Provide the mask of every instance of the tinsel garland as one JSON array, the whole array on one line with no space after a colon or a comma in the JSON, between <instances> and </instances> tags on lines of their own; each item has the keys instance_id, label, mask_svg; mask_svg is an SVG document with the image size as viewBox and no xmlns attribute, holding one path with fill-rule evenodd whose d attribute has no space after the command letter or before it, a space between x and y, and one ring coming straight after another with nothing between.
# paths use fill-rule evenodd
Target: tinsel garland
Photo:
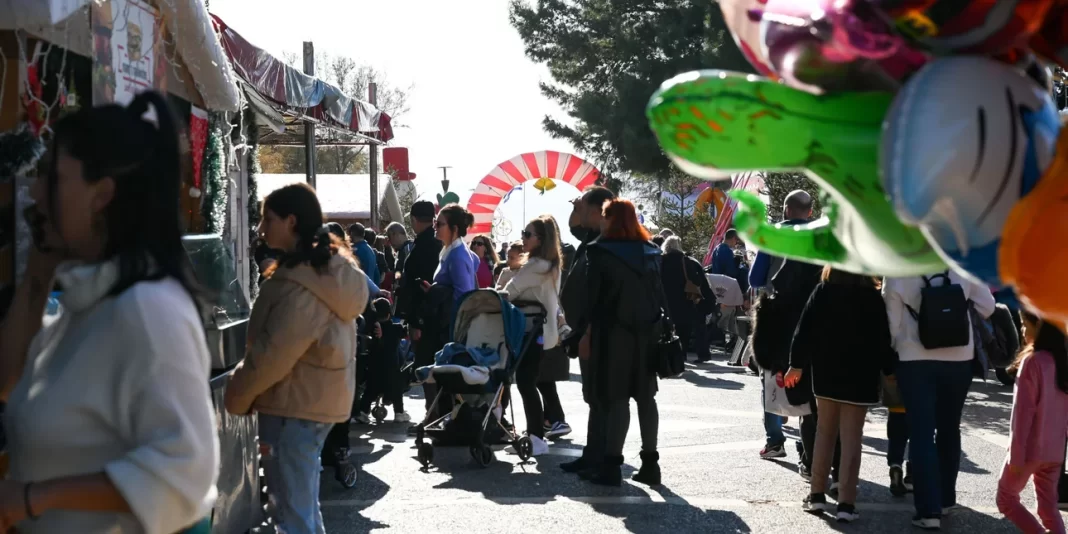
<instances>
[{"instance_id":1,"label":"tinsel garland","mask_svg":"<svg viewBox=\"0 0 1068 534\"><path fill-rule=\"evenodd\" d=\"M258 153L258 132L254 114L250 109L246 109L245 124L247 128L246 132L247 138L246 142L248 147L246 152L247 162L247 203L250 247L254 245L258 236L257 228L260 222L261 214L258 206L259 202L257 181L261 168ZM250 299L253 303L258 295L259 269L254 256L250 252L249 259L249 287Z\"/></svg>"},{"instance_id":2,"label":"tinsel garland","mask_svg":"<svg viewBox=\"0 0 1068 534\"><path fill-rule=\"evenodd\" d=\"M0 177L7 179L24 174L34 167L45 150L44 144L39 137L33 134L27 123L21 123L12 131L0 133Z\"/></svg>"},{"instance_id":3,"label":"tinsel garland","mask_svg":"<svg viewBox=\"0 0 1068 534\"><path fill-rule=\"evenodd\" d=\"M227 206L227 198L226 175L224 165L225 158L222 125L226 123L223 114L215 112L209 112L209 127L202 170L203 180L203 196L201 206L201 211L205 226L204 233L222 233L225 227Z\"/></svg>"}]
</instances>

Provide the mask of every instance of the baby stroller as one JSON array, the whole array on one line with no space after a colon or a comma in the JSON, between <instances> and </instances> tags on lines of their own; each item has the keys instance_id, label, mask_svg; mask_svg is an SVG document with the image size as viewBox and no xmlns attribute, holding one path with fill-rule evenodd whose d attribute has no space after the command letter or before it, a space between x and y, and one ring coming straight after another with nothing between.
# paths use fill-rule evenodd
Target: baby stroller
<instances>
[{"instance_id":1,"label":"baby stroller","mask_svg":"<svg viewBox=\"0 0 1068 534\"><path fill-rule=\"evenodd\" d=\"M439 389L426 417L416 428L417 457L425 470L433 462L434 446L423 438L462 434L460 441L468 444L470 453L478 465L485 468L495 459L490 444L497 441L491 437L503 434L505 440L513 445L523 462L532 457L533 447L529 437L521 437L500 422L502 394L514 381L515 373L524 354L541 335L546 318L546 310L537 302L509 302L504 294L488 289L473 291L463 296L458 304L450 331L451 343L437 355L435 364L416 369L416 376L423 381L437 384ZM461 403L449 414L430 420L444 395L459 396Z\"/></svg>"}]
</instances>

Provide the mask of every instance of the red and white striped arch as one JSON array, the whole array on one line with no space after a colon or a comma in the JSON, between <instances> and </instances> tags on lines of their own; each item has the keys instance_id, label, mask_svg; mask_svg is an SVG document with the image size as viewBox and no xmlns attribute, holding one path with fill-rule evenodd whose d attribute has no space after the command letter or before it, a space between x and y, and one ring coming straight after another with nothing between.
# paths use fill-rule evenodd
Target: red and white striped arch
<instances>
[{"instance_id":1,"label":"red and white striped arch","mask_svg":"<svg viewBox=\"0 0 1068 534\"><path fill-rule=\"evenodd\" d=\"M467 209L474 215L475 223L470 230L471 234L491 234L494 214L503 197L515 187L527 181L548 178L568 183L581 191L596 182L600 172L591 164L572 154L549 151L522 154L500 164L482 179L469 199Z\"/></svg>"}]
</instances>

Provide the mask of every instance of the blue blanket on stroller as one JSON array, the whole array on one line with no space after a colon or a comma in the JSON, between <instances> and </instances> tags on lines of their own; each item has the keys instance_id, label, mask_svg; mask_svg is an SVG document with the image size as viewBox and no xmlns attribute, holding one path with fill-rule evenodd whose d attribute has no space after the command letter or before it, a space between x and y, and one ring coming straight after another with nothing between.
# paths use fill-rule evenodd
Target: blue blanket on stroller
<instances>
[{"instance_id":1,"label":"blue blanket on stroller","mask_svg":"<svg viewBox=\"0 0 1068 534\"><path fill-rule=\"evenodd\" d=\"M453 342L445 345L443 349L436 353L434 365L420 367L415 372L416 377L420 382L427 381L433 382L432 375L435 371L456 372L461 373L468 384L484 384L489 378L489 369L500 362L500 355L496 349L489 347L468 347L460 343Z\"/></svg>"}]
</instances>

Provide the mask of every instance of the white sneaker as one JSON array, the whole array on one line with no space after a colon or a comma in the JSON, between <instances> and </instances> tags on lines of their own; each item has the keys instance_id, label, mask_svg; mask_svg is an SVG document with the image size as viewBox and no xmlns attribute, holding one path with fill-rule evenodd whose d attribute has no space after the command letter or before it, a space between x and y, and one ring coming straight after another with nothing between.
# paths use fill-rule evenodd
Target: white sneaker
<instances>
[{"instance_id":1,"label":"white sneaker","mask_svg":"<svg viewBox=\"0 0 1068 534\"><path fill-rule=\"evenodd\" d=\"M351 422L355 423L364 424L370 424L371 420L370 419L370 415L366 413L361 412L352 418Z\"/></svg>"},{"instance_id":2,"label":"white sneaker","mask_svg":"<svg viewBox=\"0 0 1068 534\"><path fill-rule=\"evenodd\" d=\"M536 436L529 436L532 443L532 456L538 456L548 454L549 450L549 446L543 439Z\"/></svg>"},{"instance_id":3,"label":"white sneaker","mask_svg":"<svg viewBox=\"0 0 1068 534\"><path fill-rule=\"evenodd\" d=\"M397 412L394 416L394 422L399 423L406 423L411 421L411 417L405 412Z\"/></svg>"},{"instance_id":4,"label":"white sneaker","mask_svg":"<svg viewBox=\"0 0 1068 534\"><path fill-rule=\"evenodd\" d=\"M940 518L932 517L925 518L917 517L913 517L912 524L917 527L926 530L940 530L941 523Z\"/></svg>"}]
</instances>

